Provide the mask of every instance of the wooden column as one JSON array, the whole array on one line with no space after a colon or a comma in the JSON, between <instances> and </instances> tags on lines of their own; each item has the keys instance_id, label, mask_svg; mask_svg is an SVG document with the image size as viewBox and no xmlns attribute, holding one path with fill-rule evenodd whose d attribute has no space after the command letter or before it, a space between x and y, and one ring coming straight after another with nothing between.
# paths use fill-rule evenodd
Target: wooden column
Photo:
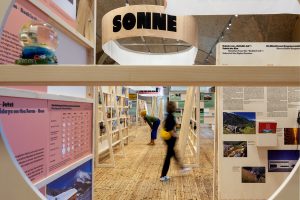
<instances>
[{"instance_id":1,"label":"wooden column","mask_svg":"<svg viewBox=\"0 0 300 200\"><path fill-rule=\"evenodd\" d=\"M161 123L164 119L164 111L163 98L160 98L159 103L159 105L158 116L161 121Z\"/></svg>"},{"instance_id":2,"label":"wooden column","mask_svg":"<svg viewBox=\"0 0 300 200\"><path fill-rule=\"evenodd\" d=\"M195 96L196 112L196 128L197 126L196 133L196 138L197 136L196 141L197 139L196 144L196 155L195 153L196 159L195 158L196 162L196 165L199 166L200 162L200 87L195 87Z\"/></svg>"},{"instance_id":3,"label":"wooden column","mask_svg":"<svg viewBox=\"0 0 300 200\"><path fill-rule=\"evenodd\" d=\"M186 96L182 121L179 137L179 147L182 158L184 158L187 145L188 145L188 136L189 132L190 120L192 112L193 104L193 100L195 92L195 87L193 86L189 87L188 87L187 91Z\"/></svg>"}]
</instances>

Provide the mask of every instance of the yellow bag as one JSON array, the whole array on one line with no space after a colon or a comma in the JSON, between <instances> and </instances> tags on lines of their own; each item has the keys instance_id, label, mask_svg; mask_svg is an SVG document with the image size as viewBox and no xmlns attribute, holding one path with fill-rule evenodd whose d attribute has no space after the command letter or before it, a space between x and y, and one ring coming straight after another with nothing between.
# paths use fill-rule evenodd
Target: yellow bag
<instances>
[{"instance_id":1,"label":"yellow bag","mask_svg":"<svg viewBox=\"0 0 300 200\"><path fill-rule=\"evenodd\" d=\"M165 140L169 140L171 137L171 133L164 130L166 129L162 128L161 127L160 134L161 138Z\"/></svg>"}]
</instances>

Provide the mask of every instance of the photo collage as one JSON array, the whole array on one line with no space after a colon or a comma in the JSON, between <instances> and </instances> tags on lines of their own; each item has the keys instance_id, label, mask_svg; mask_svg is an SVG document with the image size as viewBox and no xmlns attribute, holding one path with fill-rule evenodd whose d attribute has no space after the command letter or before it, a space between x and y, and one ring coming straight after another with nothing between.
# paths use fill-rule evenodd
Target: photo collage
<instances>
[{"instance_id":1,"label":"photo collage","mask_svg":"<svg viewBox=\"0 0 300 200\"><path fill-rule=\"evenodd\" d=\"M266 169L270 172L291 172L296 164L300 156L300 151L295 149L290 150L268 150L267 155L268 161L267 166L241 166L241 183L266 183ZM256 114L255 112L223 112L223 135L237 135L272 134L277 134L277 121L257 121ZM238 140L236 141L227 141L223 140L223 157L234 157L239 158L248 157L248 141L243 140L243 141ZM283 128L283 135L284 145L300 145L300 128Z\"/></svg>"}]
</instances>

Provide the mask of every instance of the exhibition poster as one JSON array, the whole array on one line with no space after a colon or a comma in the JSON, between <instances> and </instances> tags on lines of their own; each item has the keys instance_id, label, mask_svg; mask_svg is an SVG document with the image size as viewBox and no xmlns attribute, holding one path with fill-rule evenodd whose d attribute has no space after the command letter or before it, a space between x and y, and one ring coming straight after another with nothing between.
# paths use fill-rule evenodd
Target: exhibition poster
<instances>
[{"instance_id":1,"label":"exhibition poster","mask_svg":"<svg viewBox=\"0 0 300 200\"><path fill-rule=\"evenodd\" d=\"M42 179L44 179L63 168L67 167L87 156L92 154L92 103L84 103L61 101L42 99L19 98L11 97L0 97L0 125L8 141L17 160L24 171L31 181L35 183Z\"/></svg>"},{"instance_id":2,"label":"exhibition poster","mask_svg":"<svg viewBox=\"0 0 300 200\"><path fill-rule=\"evenodd\" d=\"M219 141L219 181L220 194L219 198L224 199L245 199L245 197L250 196L254 199L267 199L275 192L288 176L293 169L299 158L298 146L300 142L300 133L297 122L298 111L300 110L300 87L222 87L218 89L219 95L218 94L219 111L218 116L221 139ZM224 66L228 65L251 66L298 66L300 63L299 57L300 47L299 43L266 43L236 42L232 43L218 43L216 64ZM246 149L247 151L247 157L240 156Z\"/></svg>"}]
</instances>

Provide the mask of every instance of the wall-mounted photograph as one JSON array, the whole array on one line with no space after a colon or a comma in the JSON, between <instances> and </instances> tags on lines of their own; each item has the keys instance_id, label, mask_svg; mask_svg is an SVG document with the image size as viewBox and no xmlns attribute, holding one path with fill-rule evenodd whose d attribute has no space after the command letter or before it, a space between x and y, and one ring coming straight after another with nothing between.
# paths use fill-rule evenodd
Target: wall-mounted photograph
<instances>
[{"instance_id":1,"label":"wall-mounted photograph","mask_svg":"<svg viewBox=\"0 0 300 200\"><path fill-rule=\"evenodd\" d=\"M226 134L256 134L256 113L254 112L223 112L223 133Z\"/></svg>"},{"instance_id":2,"label":"wall-mounted photograph","mask_svg":"<svg viewBox=\"0 0 300 200\"><path fill-rule=\"evenodd\" d=\"M46 190L47 195L46 196L48 200L58 199L91 200L92 198L92 160L90 160L71 171L59 178L47 185Z\"/></svg>"},{"instance_id":3,"label":"wall-mounted photograph","mask_svg":"<svg viewBox=\"0 0 300 200\"><path fill-rule=\"evenodd\" d=\"M258 133L262 134L267 133L271 133L275 134L276 132L277 126L277 122L259 122L258 125L259 126L258 129Z\"/></svg>"},{"instance_id":4,"label":"wall-mounted photograph","mask_svg":"<svg viewBox=\"0 0 300 200\"><path fill-rule=\"evenodd\" d=\"M242 177L242 183L266 183L266 173L265 175L266 170L265 167L242 167L242 173L241 171Z\"/></svg>"},{"instance_id":5,"label":"wall-mounted photograph","mask_svg":"<svg viewBox=\"0 0 300 200\"><path fill-rule=\"evenodd\" d=\"M299 158L299 150L268 150L268 171L271 172L291 172L294 167L296 164Z\"/></svg>"},{"instance_id":6,"label":"wall-mounted photograph","mask_svg":"<svg viewBox=\"0 0 300 200\"><path fill-rule=\"evenodd\" d=\"M284 128L284 144L287 145L296 145L300 144L300 128Z\"/></svg>"},{"instance_id":7,"label":"wall-mounted photograph","mask_svg":"<svg viewBox=\"0 0 300 200\"><path fill-rule=\"evenodd\" d=\"M223 156L226 157L247 157L247 141L224 141L223 144Z\"/></svg>"}]
</instances>

